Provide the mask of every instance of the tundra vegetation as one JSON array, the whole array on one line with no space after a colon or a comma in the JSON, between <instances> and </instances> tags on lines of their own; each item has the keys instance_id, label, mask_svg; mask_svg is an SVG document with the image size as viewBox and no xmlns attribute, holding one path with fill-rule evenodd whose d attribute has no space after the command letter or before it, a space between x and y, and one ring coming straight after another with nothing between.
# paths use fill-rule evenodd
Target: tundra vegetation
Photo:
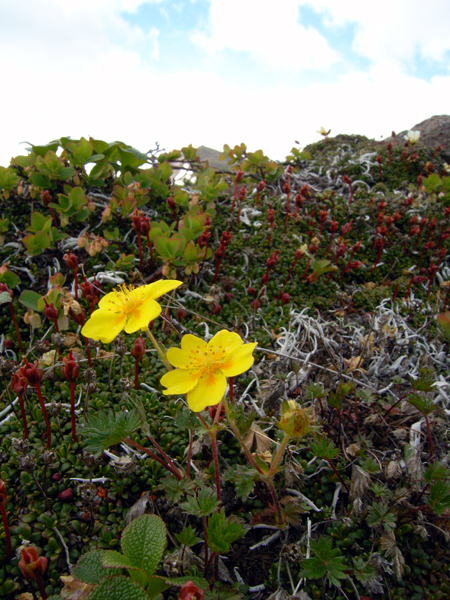
<instances>
[{"instance_id":1,"label":"tundra vegetation","mask_svg":"<svg viewBox=\"0 0 450 600\"><path fill-rule=\"evenodd\" d=\"M323 140L304 149L294 146L283 163L241 145L223 147L223 168L212 168L192 146L168 152L157 147L145 154L121 142L64 138L29 150L0 169L0 379L0 596L13 599L26 592L44 598L116 599L336 599L443 600L450 597L450 507L448 347L450 332L450 271L447 254L450 234L450 170L437 150L423 147L417 133L382 144L356 135L330 137L325 129Z\"/></svg>"}]
</instances>

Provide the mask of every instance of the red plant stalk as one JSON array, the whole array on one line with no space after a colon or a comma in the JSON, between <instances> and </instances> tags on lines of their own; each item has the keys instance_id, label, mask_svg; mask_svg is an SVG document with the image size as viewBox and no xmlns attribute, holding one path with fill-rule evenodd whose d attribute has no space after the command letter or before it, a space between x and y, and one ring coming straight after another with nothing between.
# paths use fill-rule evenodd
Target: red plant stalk
<instances>
[{"instance_id":1,"label":"red plant stalk","mask_svg":"<svg viewBox=\"0 0 450 600\"><path fill-rule=\"evenodd\" d=\"M217 281L219 273L223 258L225 254L225 248L226 247L221 244L216 252L215 256L216 260L216 269L214 278L212 284L214 285Z\"/></svg>"},{"instance_id":2,"label":"red plant stalk","mask_svg":"<svg viewBox=\"0 0 450 600\"><path fill-rule=\"evenodd\" d=\"M406 294L405 299L406 300L408 300L410 293L410 292L412 285L420 284L424 282L426 278L422 276L415 276L411 278Z\"/></svg>"},{"instance_id":3,"label":"red plant stalk","mask_svg":"<svg viewBox=\"0 0 450 600\"><path fill-rule=\"evenodd\" d=\"M270 225L270 233L266 247L268 247L270 244L272 236L272 231L274 227L275 223L275 212L272 207L272 205L270 205L270 207L267 212L267 218Z\"/></svg>"},{"instance_id":4,"label":"red plant stalk","mask_svg":"<svg viewBox=\"0 0 450 600\"><path fill-rule=\"evenodd\" d=\"M434 263L432 260L431 263L427 270L428 277L429 281L428 286L426 299L428 300L430 294L431 286L438 270L438 268Z\"/></svg>"},{"instance_id":5,"label":"red plant stalk","mask_svg":"<svg viewBox=\"0 0 450 600\"><path fill-rule=\"evenodd\" d=\"M260 198L260 193L264 190L266 183L263 179L258 185L257 187L256 194L256 202L255 206L257 206L259 204Z\"/></svg>"},{"instance_id":6,"label":"red plant stalk","mask_svg":"<svg viewBox=\"0 0 450 600\"><path fill-rule=\"evenodd\" d=\"M292 166L289 166L287 170L288 176L288 181L284 184L283 188L283 192L287 194L286 201L286 211L284 229L284 233L286 232L287 228L288 219L289 215L290 201L291 188L290 181L290 176L292 172Z\"/></svg>"},{"instance_id":7,"label":"red plant stalk","mask_svg":"<svg viewBox=\"0 0 450 600\"><path fill-rule=\"evenodd\" d=\"M304 254L304 253L301 249L297 249L295 253L295 255L294 259L287 276L283 284L282 283L283 287L284 287L290 278L295 267L298 261Z\"/></svg>"},{"instance_id":8,"label":"red plant stalk","mask_svg":"<svg viewBox=\"0 0 450 600\"><path fill-rule=\"evenodd\" d=\"M145 343L141 335L135 341L133 347L130 352L135 360L135 389L137 390L139 387L139 364L145 354Z\"/></svg>"},{"instance_id":9,"label":"red plant stalk","mask_svg":"<svg viewBox=\"0 0 450 600\"><path fill-rule=\"evenodd\" d=\"M6 553L5 560L9 560L12 552L11 541L9 526L5 507L7 502L7 498L6 487L4 481L0 478L0 511L2 518L5 533L6 543Z\"/></svg>"},{"instance_id":10,"label":"red plant stalk","mask_svg":"<svg viewBox=\"0 0 450 600\"><path fill-rule=\"evenodd\" d=\"M301 280L305 279L310 266L311 258L312 257L308 256L307 263L304 271L302 276L300 277L300 281Z\"/></svg>"},{"instance_id":11,"label":"red plant stalk","mask_svg":"<svg viewBox=\"0 0 450 600\"><path fill-rule=\"evenodd\" d=\"M277 252L273 252L266 262L266 273L262 278L263 289L267 285L269 277L270 270L276 265L279 259L278 258L279 250L275 251Z\"/></svg>"},{"instance_id":12,"label":"red plant stalk","mask_svg":"<svg viewBox=\"0 0 450 600\"><path fill-rule=\"evenodd\" d=\"M193 448L193 442L194 438L192 430L189 430L189 443L187 459L186 476L188 480L190 476L191 467L191 464Z\"/></svg>"},{"instance_id":13,"label":"red plant stalk","mask_svg":"<svg viewBox=\"0 0 450 600\"><path fill-rule=\"evenodd\" d=\"M350 196L349 197L349 207L352 203L353 195L352 180L346 175L344 175L343 178L343 182L348 185L349 185Z\"/></svg>"},{"instance_id":14,"label":"red plant stalk","mask_svg":"<svg viewBox=\"0 0 450 600\"><path fill-rule=\"evenodd\" d=\"M230 212L233 212L234 208L237 198L237 191L238 183L243 180L244 174L244 173L240 168L235 177L234 197Z\"/></svg>"},{"instance_id":15,"label":"red plant stalk","mask_svg":"<svg viewBox=\"0 0 450 600\"><path fill-rule=\"evenodd\" d=\"M174 475L179 481L184 478L179 469L173 464L173 461L171 461L172 465L166 462L147 448L141 445L130 438L126 438L124 441L126 443L133 446L139 450L144 452L151 458L160 464L164 468ZM157 446L155 440L148 434L147 434L150 440L155 445L155 449ZM166 457L165 453L163 453Z\"/></svg>"},{"instance_id":16,"label":"red plant stalk","mask_svg":"<svg viewBox=\"0 0 450 600\"><path fill-rule=\"evenodd\" d=\"M17 396L18 397L24 429L24 438L28 440L28 430L27 421L23 399L23 394L25 391L27 384L25 378L21 376L20 370L13 375L11 385L12 389Z\"/></svg>"},{"instance_id":17,"label":"red plant stalk","mask_svg":"<svg viewBox=\"0 0 450 600\"><path fill-rule=\"evenodd\" d=\"M391 158L392 144L390 141L387 145L388 153L388 165L392 164L391 163Z\"/></svg>"},{"instance_id":18,"label":"red plant stalk","mask_svg":"<svg viewBox=\"0 0 450 600\"><path fill-rule=\"evenodd\" d=\"M377 256L375 262L375 263L371 271L375 270L377 266L380 261L382 253L384 249L386 240L384 239L386 238L378 238L377 240L376 238L374 245L377 250Z\"/></svg>"},{"instance_id":19,"label":"red plant stalk","mask_svg":"<svg viewBox=\"0 0 450 600\"><path fill-rule=\"evenodd\" d=\"M246 190L245 186L242 186L238 196L239 202L239 206L238 211L237 220L236 224L239 225L240 220L241 206L242 201L245 199L246 194Z\"/></svg>"},{"instance_id":20,"label":"red plant stalk","mask_svg":"<svg viewBox=\"0 0 450 600\"><path fill-rule=\"evenodd\" d=\"M379 165L379 177L381 180L382 176L382 156L380 155L378 155L376 159L376 161Z\"/></svg>"},{"instance_id":21,"label":"red plant stalk","mask_svg":"<svg viewBox=\"0 0 450 600\"><path fill-rule=\"evenodd\" d=\"M151 223L149 218L144 215L140 217L140 229L141 233L145 235L147 240L147 244L149 249L150 254L151 264L153 267L153 254L152 245L149 236L149 232L151 228Z\"/></svg>"},{"instance_id":22,"label":"red plant stalk","mask_svg":"<svg viewBox=\"0 0 450 600\"><path fill-rule=\"evenodd\" d=\"M46 447L50 449L51 443L51 430L50 423L44 400L42 394L40 384L36 382L35 387L38 397L43 415L46 426L47 434L47 442Z\"/></svg>"},{"instance_id":23,"label":"red plant stalk","mask_svg":"<svg viewBox=\"0 0 450 600\"><path fill-rule=\"evenodd\" d=\"M63 359L62 375L65 379L69 381L70 388L71 408L72 437L75 443L79 442L78 441L76 433L75 399L75 382L79 374L79 366L77 362L73 358L72 350L69 351L69 356Z\"/></svg>"},{"instance_id":24,"label":"red plant stalk","mask_svg":"<svg viewBox=\"0 0 450 600\"><path fill-rule=\"evenodd\" d=\"M351 219L351 220L343 225L341 231L341 235L337 245L340 246L346 235L351 231L352 227L352 223L353 219Z\"/></svg>"},{"instance_id":25,"label":"red plant stalk","mask_svg":"<svg viewBox=\"0 0 450 600\"><path fill-rule=\"evenodd\" d=\"M19 346L20 351L23 355L24 351L17 321L15 317L15 314L13 309L12 302L9 302L9 308L11 316L15 329Z\"/></svg>"}]
</instances>

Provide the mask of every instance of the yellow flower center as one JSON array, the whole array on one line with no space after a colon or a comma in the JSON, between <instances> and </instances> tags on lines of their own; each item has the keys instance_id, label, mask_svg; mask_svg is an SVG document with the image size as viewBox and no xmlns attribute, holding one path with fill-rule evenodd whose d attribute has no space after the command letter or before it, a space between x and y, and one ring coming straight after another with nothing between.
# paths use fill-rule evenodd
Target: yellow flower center
<instances>
[{"instance_id":1,"label":"yellow flower center","mask_svg":"<svg viewBox=\"0 0 450 600\"><path fill-rule=\"evenodd\" d=\"M123 284L114 289L115 297L112 301L117 306L117 311L126 314L132 313L141 307L144 301L144 291L142 288L124 284Z\"/></svg>"},{"instance_id":2,"label":"yellow flower center","mask_svg":"<svg viewBox=\"0 0 450 600\"><path fill-rule=\"evenodd\" d=\"M188 364L188 368L192 368L198 370L200 374L200 377L214 373L222 368L223 364L223 358L225 354L225 350L216 346L210 347L208 346L205 351L199 348L192 349L190 353L190 359Z\"/></svg>"}]
</instances>

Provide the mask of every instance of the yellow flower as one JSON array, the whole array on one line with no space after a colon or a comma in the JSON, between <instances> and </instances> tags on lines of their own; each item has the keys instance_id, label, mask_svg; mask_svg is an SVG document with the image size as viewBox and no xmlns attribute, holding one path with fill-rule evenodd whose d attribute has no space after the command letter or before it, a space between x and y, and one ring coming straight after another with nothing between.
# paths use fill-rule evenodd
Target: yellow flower
<instances>
[{"instance_id":1,"label":"yellow flower","mask_svg":"<svg viewBox=\"0 0 450 600\"><path fill-rule=\"evenodd\" d=\"M194 335L188 334L181 339L181 348L170 348L167 352L167 359L176 369L165 374L160 381L167 389L163 391L164 395L181 394L186 394L189 407L195 412L199 412L210 406L218 404L223 397L226 389L226 377L234 377L248 370L253 364L254 360L252 353L257 344L253 343L245 344L238 334L222 330L212 337L208 343Z\"/></svg>"},{"instance_id":2,"label":"yellow flower","mask_svg":"<svg viewBox=\"0 0 450 600\"><path fill-rule=\"evenodd\" d=\"M122 285L104 296L99 302L99 307L91 316L80 332L86 337L106 343L110 342L124 329L127 334L146 329L151 321L158 317L162 310L160 305L155 300L164 294L182 285L182 281L172 280L161 280L150 284L137 287Z\"/></svg>"}]
</instances>

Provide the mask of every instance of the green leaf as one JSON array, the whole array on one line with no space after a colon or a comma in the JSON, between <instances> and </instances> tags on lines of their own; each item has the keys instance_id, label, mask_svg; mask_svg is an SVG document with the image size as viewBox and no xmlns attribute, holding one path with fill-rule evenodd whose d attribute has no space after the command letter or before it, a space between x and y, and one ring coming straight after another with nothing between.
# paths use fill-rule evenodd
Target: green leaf
<instances>
[{"instance_id":1,"label":"green leaf","mask_svg":"<svg viewBox=\"0 0 450 600\"><path fill-rule=\"evenodd\" d=\"M107 413L101 411L95 416L91 416L88 423L83 430L83 434L86 439L86 449L94 454L99 455L110 446L116 445L122 442L134 432L142 424L142 417L135 411L132 410L126 413L125 412L115 413L111 411Z\"/></svg>"},{"instance_id":2,"label":"green leaf","mask_svg":"<svg viewBox=\"0 0 450 600\"><path fill-rule=\"evenodd\" d=\"M159 165L159 169L161 172L161 177L162 181L166 181L169 180L173 173L172 167L171 167L170 163L166 162L163 162L163 163Z\"/></svg>"},{"instance_id":3,"label":"green leaf","mask_svg":"<svg viewBox=\"0 0 450 600\"><path fill-rule=\"evenodd\" d=\"M410 393L405 399L416 408L422 415L426 416L435 410L436 406L431 399L416 393Z\"/></svg>"},{"instance_id":4,"label":"green leaf","mask_svg":"<svg viewBox=\"0 0 450 600\"><path fill-rule=\"evenodd\" d=\"M158 235L152 239L156 250L156 251L163 259L170 260L168 261L174 260L181 250L182 242L180 238L173 236L170 239L164 236Z\"/></svg>"},{"instance_id":5,"label":"green leaf","mask_svg":"<svg viewBox=\"0 0 450 600\"><path fill-rule=\"evenodd\" d=\"M31 215L30 219L31 221L31 225L28 229L33 232L45 230L46 226L48 229L48 222L51 226L52 218L49 216L45 216L35 211Z\"/></svg>"},{"instance_id":6,"label":"green leaf","mask_svg":"<svg viewBox=\"0 0 450 600\"><path fill-rule=\"evenodd\" d=\"M332 441L327 439L327 438L323 436L317 438L311 442L311 446L313 454L318 458L333 460L339 453L339 449L335 447Z\"/></svg>"},{"instance_id":7,"label":"green leaf","mask_svg":"<svg viewBox=\"0 0 450 600\"><path fill-rule=\"evenodd\" d=\"M435 378L434 371L430 369L426 369L422 368L420 371L420 376L417 380L411 379L411 384L413 388L417 391L430 392L434 390L434 384L436 379Z\"/></svg>"},{"instance_id":8,"label":"green leaf","mask_svg":"<svg viewBox=\"0 0 450 600\"><path fill-rule=\"evenodd\" d=\"M428 506L440 517L447 509L450 509L450 482L443 480L438 480L430 486L430 493L425 501Z\"/></svg>"},{"instance_id":9,"label":"green leaf","mask_svg":"<svg viewBox=\"0 0 450 600\"><path fill-rule=\"evenodd\" d=\"M196 534L195 529L190 526L186 526L179 534L175 534L176 539L183 545L188 547L194 545L200 541Z\"/></svg>"},{"instance_id":10,"label":"green leaf","mask_svg":"<svg viewBox=\"0 0 450 600\"><path fill-rule=\"evenodd\" d=\"M423 475L424 482L428 484L436 480L443 479L450 479L450 472L449 468L445 463L441 462L433 462L428 465Z\"/></svg>"},{"instance_id":11,"label":"green leaf","mask_svg":"<svg viewBox=\"0 0 450 600\"><path fill-rule=\"evenodd\" d=\"M331 584L336 586L340 586L339 580L347 577L344 571L346 567L343 558L339 549L332 549L332 541L321 537L317 542L311 539L311 551L314 555L313 557L302 561L303 569L300 574L300 577L315 579L320 579L327 576Z\"/></svg>"},{"instance_id":12,"label":"green leaf","mask_svg":"<svg viewBox=\"0 0 450 600\"><path fill-rule=\"evenodd\" d=\"M88 600L149 600L149 596L139 584L126 577L120 576L115 577L105 577L101 582L89 595Z\"/></svg>"},{"instance_id":13,"label":"green leaf","mask_svg":"<svg viewBox=\"0 0 450 600\"><path fill-rule=\"evenodd\" d=\"M163 554L166 544L166 528L164 523L161 518L156 515L142 515L131 522L125 529L122 535L121 544L124 555L130 560L134 567L143 569L147 575L152 575L158 566Z\"/></svg>"},{"instance_id":14,"label":"green leaf","mask_svg":"<svg viewBox=\"0 0 450 600\"><path fill-rule=\"evenodd\" d=\"M369 526L372 527L376 525L382 525L387 533L395 529L396 525L396 520L397 518L395 514L389 510L389 507L382 503L374 502L370 508L366 519Z\"/></svg>"},{"instance_id":15,"label":"green leaf","mask_svg":"<svg viewBox=\"0 0 450 600\"><path fill-rule=\"evenodd\" d=\"M224 480L232 481L235 485L236 493L241 500L246 501L248 497L253 491L255 483L259 478L258 472L255 468L242 465L234 465L228 469L224 474Z\"/></svg>"},{"instance_id":16,"label":"green leaf","mask_svg":"<svg viewBox=\"0 0 450 600\"><path fill-rule=\"evenodd\" d=\"M102 565L104 568L129 569L138 569L139 567L134 566L131 560L119 552L111 550L106 550L103 554L101 561Z\"/></svg>"},{"instance_id":17,"label":"green leaf","mask_svg":"<svg viewBox=\"0 0 450 600\"><path fill-rule=\"evenodd\" d=\"M40 188L47 189L51 187L51 185L50 178L46 175L39 173L32 173L31 177L30 175L30 180L33 185Z\"/></svg>"},{"instance_id":18,"label":"green leaf","mask_svg":"<svg viewBox=\"0 0 450 600\"><path fill-rule=\"evenodd\" d=\"M3 304L10 303L12 302L12 298L9 292L7 291L3 291L5 292L0 292L0 305Z\"/></svg>"},{"instance_id":19,"label":"green leaf","mask_svg":"<svg viewBox=\"0 0 450 600\"><path fill-rule=\"evenodd\" d=\"M7 271L3 273L0 273L0 281L1 283L5 283L10 289L13 289L19 285L21 281L20 280L19 276L11 271Z\"/></svg>"},{"instance_id":20,"label":"green leaf","mask_svg":"<svg viewBox=\"0 0 450 600\"><path fill-rule=\"evenodd\" d=\"M371 580L375 578L376 572L376 565L366 561L361 557L358 556L353 558L353 573L356 578L360 583L365 584Z\"/></svg>"},{"instance_id":21,"label":"green leaf","mask_svg":"<svg viewBox=\"0 0 450 600\"><path fill-rule=\"evenodd\" d=\"M447 312L437 315L436 319L441 328L445 331L443 332L448 336L450 336L450 311L447 311Z\"/></svg>"},{"instance_id":22,"label":"green leaf","mask_svg":"<svg viewBox=\"0 0 450 600\"><path fill-rule=\"evenodd\" d=\"M191 493L195 490L196 486L195 482L189 479L183 479L179 481L174 477L168 476L160 480L159 488L163 489L168 500L170 504L178 503L181 498L186 494Z\"/></svg>"},{"instance_id":23,"label":"green leaf","mask_svg":"<svg viewBox=\"0 0 450 600\"><path fill-rule=\"evenodd\" d=\"M220 554L229 552L230 548L230 544L245 535L245 530L241 520L233 516L227 517L222 509L220 512L216 512L209 517L207 526L208 542L209 548L214 552Z\"/></svg>"},{"instance_id":24,"label":"green leaf","mask_svg":"<svg viewBox=\"0 0 450 600\"><path fill-rule=\"evenodd\" d=\"M219 503L217 499L217 495L215 489L204 487L199 492L197 498L193 497L189 497L187 501L180 504L182 509L189 514L199 517L205 517L217 510Z\"/></svg>"},{"instance_id":25,"label":"green leaf","mask_svg":"<svg viewBox=\"0 0 450 600\"><path fill-rule=\"evenodd\" d=\"M97 585L107 575L120 575L122 571L118 570L112 573L104 568L101 561L104 551L102 550L94 550L82 555L78 561L76 566L72 568L71 573L73 577L83 582Z\"/></svg>"}]
</instances>

